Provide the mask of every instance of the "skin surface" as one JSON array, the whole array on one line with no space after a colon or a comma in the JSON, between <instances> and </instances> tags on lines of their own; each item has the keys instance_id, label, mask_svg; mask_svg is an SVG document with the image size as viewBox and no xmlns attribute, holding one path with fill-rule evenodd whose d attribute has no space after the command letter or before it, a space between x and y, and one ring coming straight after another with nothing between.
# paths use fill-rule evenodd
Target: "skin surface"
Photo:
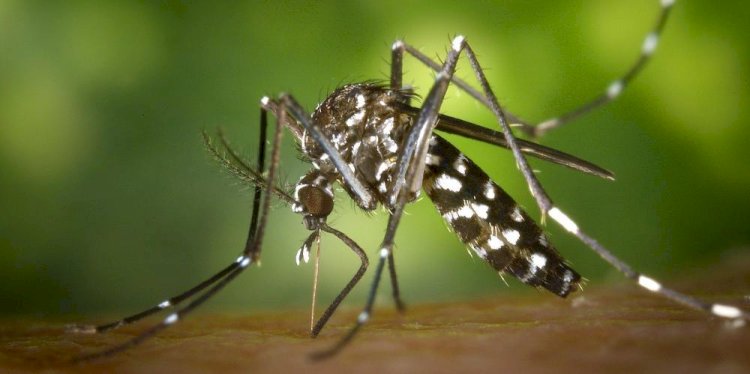
<instances>
[{"instance_id":1,"label":"skin surface","mask_svg":"<svg viewBox=\"0 0 750 374\"><path fill-rule=\"evenodd\" d=\"M412 372L416 370L431 372L548 372L552 371L577 372L748 372L750 368L750 331L747 326L738 328L712 317L686 309L643 291L636 286L623 281L608 285L591 285L563 300L541 292L518 296L499 296L468 302L412 305L402 317L386 302L379 303L371 322L357 339L338 356L323 362L310 362L307 354L328 346L341 337L356 317L356 304L352 299L315 341L308 338L306 312L299 310L249 315L197 314L136 348L111 358L83 365L66 364L66 360L77 354L103 348L133 336L141 326L130 326L102 335L76 335L63 332L67 321L36 319L7 319L0 321L0 372L12 372L99 373L177 372L188 373L219 372L365 372ZM695 272L695 276L671 283L681 289L692 290L712 300L728 302L747 307L750 279L746 270L750 265L750 256L731 257L717 266Z\"/></svg>"}]
</instances>

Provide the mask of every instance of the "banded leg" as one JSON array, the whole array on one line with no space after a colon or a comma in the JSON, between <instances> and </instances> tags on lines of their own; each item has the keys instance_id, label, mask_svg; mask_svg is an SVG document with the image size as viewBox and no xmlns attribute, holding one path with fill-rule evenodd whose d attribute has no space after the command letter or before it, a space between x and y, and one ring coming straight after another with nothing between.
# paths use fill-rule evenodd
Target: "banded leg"
<instances>
[{"instance_id":1,"label":"banded leg","mask_svg":"<svg viewBox=\"0 0 750 374\"><path fill-rule=\"evenodd\" d=\"M571 122L581 116L616 99L629 84L640 72L653 55L656 49L664 27L674 4L675 0L660 0L660 11L656 22L643 41L640 55L621 77L611 82L605 91L591 100L564 114L543 121L535 125L530 123L511 113L506 112L507 119L515 126L519 126L523 132L530 136L541 137L549 131ZM408 53L433 70L439 72L442 66L415 48L399 40L392 45L392 61L399 64L397 68L392 67L392 72L401 72L401 65L404 52ZM451 82L490 109L492 105L481 92L473 88L469 84L457 77L452 77ZM391 81L392 85L396 82L400 85L401 80L400 75L396 80L392 74Z\"/></svg>"},{"instance_id":2,"label":"banded leg","mask_svg":"<svg viewBox=\"0 0 750 374\"><path fill-rule=\"evenodd\" d=\"M217 273L197 285L178 295L169 298L150 308L114 322L99 325L95 326L91 325L77 325L69 326L67 331L75 333L102 333L130 324L134 323L168 308L175 307L210 286L214 284L225 277L234 270L236 266L236 262L229 265ZM265 146L267 126L267 115L265 110L261 110L260 119L260 130L258 162L258 170L263 170L265 163ZM260 202L260 187L258 182L252 183L255 187L254 199L250 227L250 233L254 235L254 230L256 229L258 217L258 209ZM204 141L209 150L219 159L220 155L216 149L210 142L210 139L207 134L203 132ZM227 159L226 166L231 166ZM237 154L232 154L235 158ZM222 135L222 141L225 141Z\"/></svg>"},{"instance_id":3,"label":"banded leg","mask_svg":"<svg viewBox=\"0 0 750 374\"><path fill-rule=\"evenodd\" d=\"M734 306L730 305L708 302L663 286L659 281L636 271L629 265L615 256L612 252L602 245L598 241L581 230L577 224L556 206L549 211L549 216L612 266L619 271L627 278L633 280L640 286L651 292L661 295L666 298L690 308L709 313L721 318L744 322L750 320L750 314Z\"/></svg>"},{"instance_id":4,"label":"banded leg","mask_svg":"<svg viewBox=\"0 0 750 374\"><path fill-rule=\"evenodd\" d=\"M536 137L542 136L549 131L563 126L599 107L603 106L619 97L622 92L639 73L651 58L656 49L663 30L675 1L676 0L660 0L660 12L654 25L643 41L640 54L636 60L622 76L611 82L604 92L589 101L566 113L560 116L548 119L541 122L536 125L532 125L524 121L517 121L522 131L531 136Z\"/></svg>"},{"instance_id":5,"label":"banded leg","mask_svg":"<svg viewBox=\"0 0 750 374\"><path fill-rule=\"evenodd\" d=\"M267 192L262 199L254 199L253 215L264 213L258 217L250 221L257 226L248 231L254 234L250 244L236 260L221 272L182 295L188 294L192 291L198 289L195 293L210 285L213 285L202 294L193 299L189 304L166 317L162 322L147 329L128 341L105 350L73 358L75 363L110 356L139 344L175 323L206 301L222 289L252 263L259 260L264 233L267 223L272 194ZM286 121L286 112L282 111L277 119L272 145L271 165L268 172L265 189L267 191L274 191L274 182L278 167L280 156L280 148L283 126ZM267 116L261 114L261 126L266 127ZM149 314L144 312L137 315L139 320ZM162 306L166 307L171 306L163 302L156 307ZM263 165L259 165L259 170L262 174ZM150 308L147 312L155 308Z\"/></svg>"}]
</instances>

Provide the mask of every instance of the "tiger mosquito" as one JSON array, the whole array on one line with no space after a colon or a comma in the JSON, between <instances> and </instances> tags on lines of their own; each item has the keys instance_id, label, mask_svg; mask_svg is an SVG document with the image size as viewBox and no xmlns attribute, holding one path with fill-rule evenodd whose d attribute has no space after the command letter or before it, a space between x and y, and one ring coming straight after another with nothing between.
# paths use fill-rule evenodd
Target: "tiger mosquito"
<instances>
[{"instance_id":1,"label":"tiger mosquito","mask_svg":"<svg viewBox=\"0 0 750 374\"><path fill-rule=\"evenodd\" d=\"M361 260L360 268L315 323L310 335L317 336L343 300L366 272L369 262L364 250L351 238L325 223L334 206L333 186L338 182L360 209L372 211L381 205L387 209L389 218L379 252L373 280L365 305L351 329L331 347L313 354L313 358L325 358L337 353L351 341L371 317L375 298L386 264L397 309L404 310L399 290L393 253L394 237L406 206L417 198L423 189L458 238L500 274L510 274L524 283L564 297L579 286L582 277L566 263L539 226L520 206L478 166L433 130L454 134L510 149L540 211L542 222L549 217L628 278L647 290L683 305L742 324L750 318L750 314L734 306L708 302L667 288L653 278L637 272L583 230L549 198L526 161L528 155L606 179L615 179L611 172L575 156L515 137L510 128L511 123L529 136L538 137L616 99L652 57L675 0L660 0L660 11L657 21L644 40L639 58L620 78L613 81L603 93L568 113L533 125L502 109L486 78L472 47L463 36L455 36L443 64L439 64L402 40L392 44L390 82L388 86L371 82L349 84L336 89L309 115L291 94L282 93L275 99L263 97L260 103L260 132L257 165L253 168L234 150L224 136L219 132L220 146L204 132L206 146L221 164L255 188L249 230L245 248L236 260L214 275L190 289L141 312L108 324L72 326L71 331L86 333L102 333L137 321L192 300L134 338L105 350L84 355L74 359L79 362L110 356L136 345L177 322L218 292L249 266L259 261L272 197L290 204L293 212L301 214L305 226L311 233L297 253L297 262L309 260L311 248L323 232L333 235L351 249ZM492 111L501 131L495 131L439 113L448 86L452 83ZM297 181L292 194L276 185L283 128L290 131L313 168ZM414 93L402 85L402 63L405 54L412 56L437 73L433 85L419 108L410 106ZM468 58L481 92L454 75L458 59L462 53ZM269 167L265 171L266 143L269 111L277 118L272 137Z\"/></svg>"}]
</instances>

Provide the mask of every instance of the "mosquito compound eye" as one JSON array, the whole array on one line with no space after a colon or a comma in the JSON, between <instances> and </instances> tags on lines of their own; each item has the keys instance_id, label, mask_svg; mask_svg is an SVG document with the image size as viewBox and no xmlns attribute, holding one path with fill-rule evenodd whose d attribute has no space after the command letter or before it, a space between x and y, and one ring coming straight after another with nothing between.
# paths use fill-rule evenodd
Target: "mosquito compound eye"
<instances>
[{"instance_id":1,"label":"mosquito compound eye","mask_svg":"<svg viewBox=\"0 0 750 374\"><path fill-rule=\"evenodd\" d=\"M312 186L306 186L299 189L298 193L297 193L299 201L304 208L304 212L309 215L316 217L327 217L332 212L333 206L333 198L326 193L322 187Z\"/></svg>"}]
</instances>

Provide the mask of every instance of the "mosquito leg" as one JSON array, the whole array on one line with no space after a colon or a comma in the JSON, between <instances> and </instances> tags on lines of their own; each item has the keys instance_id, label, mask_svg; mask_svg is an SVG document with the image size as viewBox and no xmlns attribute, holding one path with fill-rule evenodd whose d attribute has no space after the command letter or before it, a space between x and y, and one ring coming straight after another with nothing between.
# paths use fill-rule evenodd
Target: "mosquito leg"
<instances>
[{"instance_id":1,"label":"mosquito leg","mask_svg":"<svg viewBox=\"0 0 750 374\"><path fill-rule=\"evenodd\" d=\"M403 64L403 57L404 43L398 39L392 46L391 61L390 88L393 90L402 90ZM404 312L406 308L404 303L400 295L400 289L398 283L397 275L395 267L395 259L392 252L388 257L388 268L391 281L392 295L395 304L398 311ZM403 124L400 123L400 116L395 119L397 121L396 126L399 127Z\"/></svg>"},{"instance_id":2,"label":"mosquito leg","mask_svg":"<svg viewBox=\"0 0 750 374\"><path fill-rule=\"evenodd\" d=\"M402 68L403 56L404 52L409 54L436 72L442 71L442 66L412 46L401 40L397 40L392 46L391 88L401 88L401 75L399 74L397 78L394 78L394 73L402 73ZM475 99L489 107L489 104L486 99L482 94L460 78L453 76L450 81L463 90ZM394 83L398 83L398 86L394 86ZM398 64L398 67L393 67Z\"/></svg>"},{"instance_id":3,"label":"mosquito leg","mask_svg":"<svg viewBox=\"0 0 750 374\"><path fill-rule=\"evenodd\" d=\"M392 60L402 61L404 52L405 52L412 56L434 71L437 72L441 71L442 66L412 46L400 40L393 43L392 52ZM456 76L452 76L450 81L462 90L484 105L489 108L490 104L486 97L481 92L470 86L467 82ZM510 113L506 113L506 117L513 123L524 123L521 119Z\"/></svg>"},{"instance_id":4,"label":"mosquito leg","mask_svg":"<svg viewBox=\"0 0 750 374\"><path fill-rule=\"evenodd\" d=\"M406 311L406 306L401 297L400 293L400 289L398 283L394 257L392 251L388 258L388 268L390 276L392 289L392 297L396 306L397 310L402 313Z\"/></svg>"},{"instance_id":5,"label":"mosquito leg","mask_svg":"<svg viewBox=\"0 0 750 374\"><path fill-rule=\"evenodd\" d=\"M576 237L608 263L630 279L634 281L640 286L651 292L653 292L673 301L691 308L712 314L718 317L731 320L744 321L750 320L750 314L734 306L708 302L663 286L659 281L635 271L629 265L618 258L610 251L596 240L583 232L575 222L558 208L554 206L549 212L549 216L569 232Z\"/></svg>"},{"instance_id":6,"label":"mosquito leg","mask_svg":"<svg viewBox=\"0 0 750 374\"><path fill-rule=\"evenodd\" d=\"M171 297L148 309L113 322L95 326L91 325L75 325L68 327L68 332L81 333L101 333L115 329L136 322L163 310L177 305L221 279L231 272L233 265L229 265L214 275L186 291L178 295ZM267 123L267 116L265 110L261 110L261 121L259 154L258 157L259 171L263 168L265 156L265 146ZM254 203L255 208L260 202L260 188L256 183ZM257 210L254 209L251 222L251 231L257 224ZM212 148L208 142L207 143L210 149ZM204 139L207 139L205 132Z\"/></svg>"},{"instance_id":7,"label":"mosquito leg","mask_svg":"<svg viewBox=\"0 0 750 374\"><path fill-rule=\"evenodd\" d=\"M179 305L182 302L223 278L233 270L234 264L226 267L219 272L190 289L176 296L171 297L156 305L150 308L117 321L96 326L92 325L73 325L68 327L68 332L79 333L102 333L136 322L161 311L165 309Z\"/></svg>"},{"instance_id":8,"label":"mosquito leg","mask_svg":"<svg viewBox=\"0 0 750 374\"><path fill-rule=\"evenodd\" d=\"M152 337L176 322L205 301L212 296L232 280L245 268L250 264L250 259L246 256L241 256L242 262L236 262L229 266L231 269L226 277L222 278L207 291L196 298L186 306L176 312L169 315L160 323L151 327L129 340L121 344L113 346L104 350L76 357L73 360L74 363L79 363L107 357L111 356L135 346Z\"/></svg>"},{"instance_id":9,"label":"mosquito leg","mask_svg":"<svg viewBox=\"0 0 750 374\"><path fill-rule=\"evenodd\" d=\"M343 348L353 339L364 324L369 320L380 280L387 255L383 256L384 252L385 251L381 250L381 255L378 261L374 277L365 307L359 315L356 324L350 329L346 335L342 338L333 346L326 350L313 353L310 357L315 360L319 360L328 358L336 354Z\"/></svg>"},{"instance_id":10,"label":"mosquito leg","mask_svg":"<svg viewBox=\"0 0 750 374\"><path fill-rule=\"evenodd\" d=\"M490 104L490 108L497 120L516 161L518 167L525 179L532 195L541 211L542 218L541 219L543 223L547 213L553 206L549 197L537 179L520 149L497 99L489 84L479 63L472 49L464 39L461 39L461 48L464 49L477 79L484 93L485 98Z\"/></svg>"},{"instance_id":11,"label":"mosquito leg","mask_svg":"<svg viewBox=\"0 0 750 374\"><path fill-rule=\"evenodd\" d=\"M619 78L611 82L605 91L593 99L566 113L558 117L548 119L539 123L536 126L520 121L521 130L531 136L538 137L542 136L551 130L558 128L599 107L603 106L619 97L622 92L639 73L651 58L656 49L663 30L675 0L660 0L661 9L656 22L650 31L646 36L643 42L640 55L624 74Z\"/></svg>"},{"instance_id":12,"label":"mosquito leg","mask_svg":"<svg viewBox=\"0 0 750 374\"><path fill-rule=\"evenodd\" d=\"M636 61L621 77L610 84L604 93L572 110L560 116L543 121L536 125L530 123L509 112L504 113L509 122L520 127L528 135L537 137L542 136L552 129L560 127L595 109L608 103L617 98L625 87L635 78L652 56L656 49L658 42L675 0L660 0L660 12L655 24L644 40L641 53ZM394 54L399 52L401 60L404 52L409 54L436 72L440 71L441 66L430 58L415 48L401 41L397 41L393 46ZM473 88L469 84L457 77L452 77L451 82L489 108L491 104L481 92Z\"/></svg>"},{"instance_id":13,"label":"mosquito leg","mask_svg":"<svg viewBox=\"0 0 750 374\"><path fill-rule=\"evenodd\" d=\"M254 229L250 228L249 232L254 234L250 246L246 247L241 256L224 270L226 274L223 278L219 278L214 285L187 305L169 315L160 323L151 327L128 341L105 350L81 356L74 358L73 362L81 362L99 358L107 357L137 345L178 321L209 299L222 289L252 263L259 261L264 232L267 224L269 208L273 194L267 192L261 200L254 200L253 212L261 209L264 213L251 223L258 226ZM266 191L272 191L274 187L274 182L279 163L281 138L283 133L283 125L286 121L286 110L281 110L277 119L277 123L273 139L271 165L269 169L265 187ZM263 101L268 101L268 98L263 98Z\"/></svg>"},{"instance_id":14,"label":"mosquito leg","mask_svg":"<svg viewBox=\"0 0 750 374\"><path fill-rule=\"evenodd\" d=\"M323 223L320 228L324 231L333 234L348 246L360 257L361 263L360 267L352 278L336 297L332 303L328 307L316 323L311 334L314 338L317 336L341 303L363 276L366 271L369 264L369 261L363 249L355 242L345 234Z\"/></svg>"},{"instance_id":15,"label":"mosquito leg","mask_svg":"<svg viewBox=\"0 0 750 374\"><path fill-rule=\"evenodd\" d=\"M261 249L272 198L272 193L267 193L263 196L263 200L257 198L258 194L257 189L254 201L254 208L259 202L261 205L260 209L253 209L253 217L257 216L259 211L263 212L262 220L255 219L251 222L256 224L256 229L251 228L248 233L253 234L252 244L246 245L243 255L251 257L252 261L257 262L260 258ZM284 126L287 120L287 114L282 103L282 110L277 115L277 121L272 144L271 161L267 176L266 187L266 191L272 191L274 187L280 161L281 140L283 132ZM267 127L267 120L266 111L263 109L261 116L261 127ZM259 161L259 171L263 173L263 163ZM261 104L270 100L268 97L261 98ZM265 145L258 147L265 150ZM251 243L250 237L246 243ZM261 140L264 144L266 140Z\"/></svg>"},{"instance_id":16,"label":"mosquito leg","mask_svg":"<svg viewBox=\"0 0 750 374\"><path fill-rule=\"evenodd\" d=\"M249 227L245 250L246 253L251 251L251 247L256 236L256 230L258 225L259 209L257 209L261 202L261 187L256 184L254 188L253 207L251 214L251 222ZM257 169L262 175L265 165L265 153L267 134L267 111L262 109L260 110L260 131L257 162ZM274 186L274 178L269 178L269 192ZM278 123L277 127L282 127L284 126Z\"/></svg>"},{"instance_id":17,"label":"mosquito leg","mask_svg":"<svg viewBox=\"0 0 750 374\"><path fill-rule=\"evenodd\" d=\"M391 59L390 89L394 90L398 90L402 89L403 65L403 54L405 46L405 42L398 40L392 44Z\"/></svg>"}]
</instances>

